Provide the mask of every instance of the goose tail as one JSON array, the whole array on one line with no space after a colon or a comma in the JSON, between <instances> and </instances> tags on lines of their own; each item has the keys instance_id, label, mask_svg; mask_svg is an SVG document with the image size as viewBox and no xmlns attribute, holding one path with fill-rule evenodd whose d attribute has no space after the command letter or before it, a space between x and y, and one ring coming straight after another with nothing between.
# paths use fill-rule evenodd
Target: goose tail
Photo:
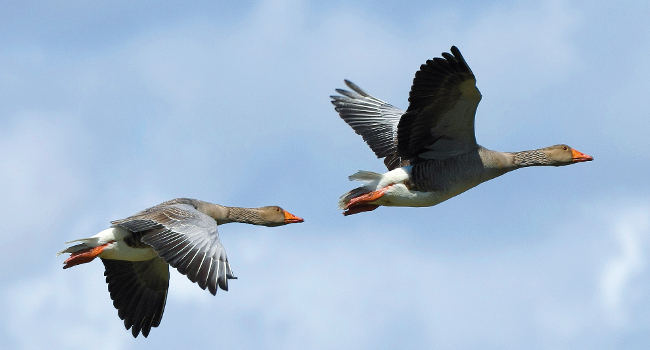
<instances>
[{"instance_id":1,"label":"goose tail","mask_svg":"<svg viewBox=\"0 0 650 350\"><path fill-rule=\"evenodd\" d=\"M339 209L345 210L352 199L360 196L367 193L372 192L372 188L369 188L365 186L361 186L363 187L358 187L349 191L341 196L339 199L338 205Z\"/></svg>"}]
</instances>

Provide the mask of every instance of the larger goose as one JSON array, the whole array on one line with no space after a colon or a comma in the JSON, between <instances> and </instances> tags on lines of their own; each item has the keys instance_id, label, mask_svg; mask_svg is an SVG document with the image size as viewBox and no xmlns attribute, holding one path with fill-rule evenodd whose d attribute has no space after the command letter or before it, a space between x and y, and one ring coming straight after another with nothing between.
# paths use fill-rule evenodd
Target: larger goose
<instances>
[{"instance_id":1,"label":"larger goose","mask_svg":"<svg viewBox=\"0 0 650 350\"><path fill-rule=\"evenodd\" d=\"M214 296L219 288L228 291L228 279L235 279L224 248L219 240L216 226L227 223L236 222L267 226L275 226L303 222L300 218L276 206L253 208L228 207L194 199L178 198L157 205L127 218L110 222L112 226L89 238L80 239L66 243L81 242L60 252L72 254L63 264L65 269L100 257L105 266L105 276L111 298L120 318L124 320L126 329L131 328L133 337L137 337L140 332L147 338L151 328L159 325L164 311L169 281L169 264L204 289L208 289Z\"/></svg>"},{"instance_id":2,"label":"larger goose","mask_svg":"<svg viewBox=\"0 0 650 350\"><path fill-rule=\"evenodd\" d=\"M345 215L374 210L379 206L433 206L484 182L516 169L531 166L562 166L594 159L564 144L539 149L517 152L500 152L487 149L476 143L474 128L475 113L482 96L476 86L475 77L458 49L452 45L450 53L442 53L442 58L437 57L427 61L415 75L409 97L409 108L403 111L368 94L352 82L345 80L346 85L353 91L336 89L341 95L331 96L335 109L343 120L362 136L378 158L382 158L389 171L383 174L361 171L349 176L350 180L363 181L365 185L352 190L341 197L339 204Z\"/></svg>"}]
</instances>

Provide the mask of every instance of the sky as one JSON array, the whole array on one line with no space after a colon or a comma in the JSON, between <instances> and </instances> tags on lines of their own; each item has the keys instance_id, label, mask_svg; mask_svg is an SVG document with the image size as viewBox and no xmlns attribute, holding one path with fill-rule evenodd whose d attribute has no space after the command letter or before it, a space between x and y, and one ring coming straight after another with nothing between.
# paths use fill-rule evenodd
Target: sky
<instances>
[{"instance_id":1,"label":"sky","mask_svg":"<svg viewBox=\"0 0 650 350\"><path fill-rule=\"evenodd\" d=\"M66 348L139 349L197 346L231 349L580 349L646 349L650 339L650 160L649 145L650 33L647 28L648 1L608 2L574 1L453 1L373 2L272 0L255 2L99 2L2 2L0 16L0 191L6 199L0 204L0 285L0 337L10 349ZM483 97L476 115L477 142L490 149L514 151L567 143L596 160L565 167L526 168L494 179L432 208L385 208L344 218L337 207L338 196L356 186L346 178L357 170L384 171L383 164L334 111L328 99L347 77L374 96L406 109L409 87L419 65L453 46L458 46L475 74ZM55 257L66 241L94 235L115 220L174 197L191 197L226 205L251 207L276 204L305 219L305 223L272 228L233 224L218 228L234 272L239 278L214 297L173 270L163 322L146 337L132 338L113 309L99 261L62 271L63 257Z\"/></svg>"}]
</instances>

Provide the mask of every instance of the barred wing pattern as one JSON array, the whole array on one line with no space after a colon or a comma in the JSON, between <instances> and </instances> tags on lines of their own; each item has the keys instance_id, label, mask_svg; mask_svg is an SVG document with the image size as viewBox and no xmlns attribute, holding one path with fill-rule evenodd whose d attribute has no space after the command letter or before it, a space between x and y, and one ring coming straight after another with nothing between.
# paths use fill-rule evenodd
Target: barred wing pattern
<instances>
[{"instance_id":1,"label":"barred wing pattern","mask_svg":"<svg viewBox=\"0 0 650 350\"><path fill-rule=\"evenodd\" d=\"M166 202L125 219L111 222L115 226L122 227L136 234L141 233L141 241L149 245L170 265L196 283L203 289L207 288L214 296L218 288L228 291L228 279L236 279L233 274L224 248L219 240L216 221L207 215L197 210L191 204L177 203L170 204Z\"/></svg>"},{"instance_id":2,"label":"barred wing pattern","mask_svg":"<svg viewBox=\"0 0 650 350\"><path fill-rule=\"evenodd\" d=\"M378 158L385 158L384 162L389 170L405 165L397 153L397 126L401 116L405 112L388 103L371 96L349 80L344 80L345 84L352 90L336 89L340 95L330 96L337 112L340 116L356 133L360 135L373 151Z\"/></svg>"}]
</instances>

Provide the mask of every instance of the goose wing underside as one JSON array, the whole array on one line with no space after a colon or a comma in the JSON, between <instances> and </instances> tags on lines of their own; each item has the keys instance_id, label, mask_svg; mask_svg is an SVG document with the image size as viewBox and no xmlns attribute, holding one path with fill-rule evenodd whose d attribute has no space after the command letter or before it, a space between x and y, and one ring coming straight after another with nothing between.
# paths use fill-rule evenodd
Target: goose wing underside
<instances>
[{"instance_id":1,"label":"goose wing underside","mask_svg":"<svg viewBox=\"0 0 650 350\"><path fill-rule=\"evenodd\" d=\"M482 96L476 86L475 77L458 49L453 45L449 53L442 53L443 58L436 57L422 65L415 76L409 97L410 105L398 124L398 154L404 158L414 161L421 159L443 159L467 152L478 147L476 142L474 128L475 113Z\"/></svg>"},{"instance_id":2,"label":"goose wing underside","mask_svg":"<svg viewBox=\"0 0 650 350\"><path fill-rule=\"evenodd\" d=\"M165 307L169 280L169 271L168 264L162 259L158 257L150 260L133 262L129 261L102 259L105 269L106 280L111 298L114 306L118 311L118 316L122 319L127 330L131 328L133 336L137 337L140 331L145 338L149 334L151 327L156 327L160 324Z\"/></svg>"},{"instance_id":3,"label":"goose wing underside","mask_svg":"<svg viewBox=\"0 0 650 350\"><path fill-rule=\"evenodd\" d=\"M128 218L111 222L115 226L122 227L132 232L141 233L141 241L149 245L170 265L196 283L203 289L207 288L214 296L218 288L228 291L228 279L236 278L232 272L225 249L219 239L216 220L195 209L193 205L180 203L167 204L163 203Z\"/></svg>"},{"instance_id":4,"label":"goose wing underside","mask_svg":"<svg viewBox=\"0 0 650 350\"><path fill-rule=\"evenodd\" d=\"M378 158L384 158L384 162L389 170L403 165L402 160L397 153L397 125L404 112L388 103L372 96L350 81L345 80L345 84L352 90L336 89L340 95L330 96L337 112L344 121L358 134L362 137Z\"/></svg>"}]
</instances>

